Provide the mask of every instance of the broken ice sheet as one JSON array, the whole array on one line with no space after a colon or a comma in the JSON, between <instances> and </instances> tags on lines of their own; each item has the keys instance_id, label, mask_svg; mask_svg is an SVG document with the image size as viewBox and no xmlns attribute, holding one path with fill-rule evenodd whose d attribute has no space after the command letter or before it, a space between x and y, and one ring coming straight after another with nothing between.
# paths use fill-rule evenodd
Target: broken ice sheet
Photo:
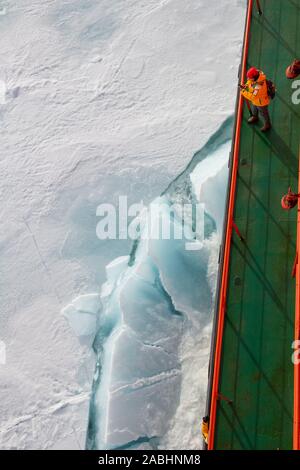
<instances>
[{"instance_id":1,"label":"broken ice sheet","mask_svg":"<svg viewBox=\"0 0 300 470\"><path fill-rule=\"evenodd\" d=\"M94 334L96 325L98 326L93 347L97 357L96 369L92 390L86 448L90 449L169 448L185 428L190 430L195 448L200 445L199 421L204 406L209 352L209 335L216 278L220 231L223 217L232 122L229 118L201 151L196 154L186 169L153 204L161 204L162 210L169 204L198 202L205 203L204 243L200 251L190 252L186 250L185 240L165 240L142 237L134 246L130 256L117 258L106 267L107 281L102 285L100 295L92 298L84 296L76 300L64 312L79 335L87 331ZM179 222L175 217L170 217L171 226Z\"/></svg>"}]
</instances>

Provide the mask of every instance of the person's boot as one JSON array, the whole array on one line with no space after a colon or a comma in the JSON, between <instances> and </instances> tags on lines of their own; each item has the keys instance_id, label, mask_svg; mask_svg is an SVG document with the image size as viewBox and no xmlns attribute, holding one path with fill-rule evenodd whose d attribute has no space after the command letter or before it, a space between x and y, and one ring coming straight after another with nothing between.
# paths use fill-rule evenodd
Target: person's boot
<instances>
[{"instance_id":1,"label":"person's boot","mask_svg":"<svg viewBox=\"0 0 300 470\"><path fill-rule=\"evenodd\" d=\"M273 126L269 123L267 123L260 129L262 133L263 131L264 133L269 131L272 127Z\"/></svg>"},{"instance_id":2,"label":"person's boot","mask_svg":"<svg viewBox=\"0 0 300 470\"><path fill-rule=\"evenodd\" d=\"M248 123L251 124L253 124L257 122L258 122L258 117L256 116L252 116L248 119Z\"/></svg>"}]
</instances>

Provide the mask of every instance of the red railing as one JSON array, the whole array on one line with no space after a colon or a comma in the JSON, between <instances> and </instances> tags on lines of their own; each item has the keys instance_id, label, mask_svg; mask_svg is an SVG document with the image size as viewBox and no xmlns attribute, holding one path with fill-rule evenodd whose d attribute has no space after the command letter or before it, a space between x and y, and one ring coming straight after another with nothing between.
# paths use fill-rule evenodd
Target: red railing
<instances>
[{"instance_id":1,"label":"red railing","mask_svg":"<svg viewBox=\"0 0 300 470\"><path fill-rule=\"evenodd\" d=\"M295 312L295 347L299 350L300 330L300 265L299 258L298 254L300 253L300 199L298 199L297 229L297 252L296 257L297 261L296 268L296 289ZM293 436L293 450L300 450L300 364L297 364L297 360L295 360L294 369L294 413ZM298 193L300 193L300 147L299 149L299 159L298 182Z\"/></svg>"},{"instance_id":2,"label":"red railing","mask_svg":"<svg viewBox=\"0 0 300 470\"><path fill-rule=\"evenodd\" d=\"M219 393L219 386L220 368L223 336L225 312L227 296L228 273L229 267L231 243L236 188L238 165L239 158L240 140L241 127L244 101L240 94L238 104L236 129L233 156L232 171L227 216L227 223L224 250L223 267L219 299L218 322L217 326L213 376L210 409L210 425L208 441L208 450L212 450L214 446L215 429L217 404ZM250 30L253 4L253 0L248 0L248 5L245 34L241 75L241 83L245 82L246 69L249 44Z\"/></svg>"}]
</instances>

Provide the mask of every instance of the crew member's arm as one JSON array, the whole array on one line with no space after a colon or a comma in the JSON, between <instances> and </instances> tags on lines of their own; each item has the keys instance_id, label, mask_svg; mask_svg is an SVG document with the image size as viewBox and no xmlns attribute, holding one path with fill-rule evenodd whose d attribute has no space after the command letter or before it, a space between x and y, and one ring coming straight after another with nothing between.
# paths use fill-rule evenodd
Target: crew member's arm
<instances>
[{"instance_id":1,"label":"crew member's arm","mask_svg":"<svg viewBox=\"0 0 300 470\"><path fill-rule=\"evenodd\" d=\"M255 90L256 89L252 87L252 82L251 84L248 80L247 83L243 86L241 86L241 93L246 100L252 101Z\"/></svg>"}]
</instances>

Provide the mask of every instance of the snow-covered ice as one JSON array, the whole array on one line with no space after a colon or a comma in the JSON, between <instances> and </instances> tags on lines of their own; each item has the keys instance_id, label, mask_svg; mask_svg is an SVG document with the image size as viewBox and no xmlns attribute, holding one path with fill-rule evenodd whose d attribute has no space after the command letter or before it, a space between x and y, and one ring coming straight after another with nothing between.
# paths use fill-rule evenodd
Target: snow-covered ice
<instances>
[{"instance_id":1,"label":"snow-covered ice","mask_svg":"<svg viewBox=\"0 0 300 470\"><path fill-rule=\"evenodd\" d=\"M230 118L202 150L196 154L185 172L170 185L163 195L151 203L157 207L157 214L164 212L169 217L168 207L180 203L205 203L206 210L203 247L198 251L188 251L184 239L163 240L153 236L161 219L147 217L138 243L134 245L130 258L118 258L107 267L107 282L102 286L101 297L102 310L98 312L99 325L94 344L97 360L96 373L92 391L87 448L97 449L136 448L141 445L150 448L199 448L201 444L199 424L204 408L209 353L211 321L221 230L223 218L229 154L231 145L232 123ZM86 334L86 312L90 307L90 299L86 296L76 300L82 311L82 334ZM67 307L69 323L77 333L80 326L80 315L77 310ZM172 226L181 225L181 219L176 212L170 220ZM198 239L202 233L194 233ZM143 237L144 232L151 235ZM149 231L148 224L153 225Z\"/></svg>"},{"instance_id":2,"label":"snow-covered ice","mask_svg":"<svg viewBox=\"0 0 300 470\"><path fill-rule=\"evenodd\" d=\"M104 307L98 291L104 282L113 283L123 271L125 259L120 259L117 266L111 262L130 253L130 241L99 241L96 236L96 207L103 202L116 202L119 195L127 194L131 202L152 202L186 168L192 156L233 112L245 10L245 0L214 2L206 0L39 0L2 0L0 5L1 51L0 80L1 84L0 113L2 153L0 161L0 188L2 229L0 235L0 289L2 304L0 320L0 339L6 343L6 365L0 365L1 382L0 401L0 445L1 449L24 448L83 448L85 444L91 386L96 359L91 348L91 338L98 327ZM195 417L193 411L187 412L186 394L192 379L192 369L184 370L188 365L188 352L179 350L180 363L169 351L185 317L170 311L172 304L182 313L183 296L169 302L155 290L148 295L162 306L161 319L169 312L174 335L164 339L166 328L162 328L160 341L167 352L149 356L149 381L160 362L160 371L171 371L172 377L165 384L164 397L172 396L172 407L167 409L165 429L155 414L161 404L149 399L155 417L157 435L148 444L148 430L135 429L117 433L114 419L104 421L106 437L91 431L99 444L109 436L113 447L139 438L137 445L178 446L183 415L193 424ZM60 311L67 306L79 315L85 315L85 334L78 328L79 340L72 332ZM198 444L195 427L191 426L180 446L193 447ZM163 259L158 251L153 268L142 273L146 277L163 271ZM128 376L119 377L118 369L112 368L120 394ZM210 192L212 178L208 178L203 186L203 197ZM217 207L210 207L217 226L221 216ZM77 298L83 295L89 296L89 309ZM170 289L161 277L161 293ZM141 360L139 377L147 377ZM115 324L107 324L106 337L113 338L109 331ZM203 330L196 340L209 336L208 331ZM213 256L206 259L208 265L215 266ZM190 403L197 403L198 395L190 396ZM204 357L209 348L203 339ZM107 402L102 406L105 414L109 410ZM117 410L124 402L115 400ZM100 383L106 391L110 384ZM126 334L116 328L116 334ZM151 290L149 279L145 285ZM113 367L109 360L105 367Z\"/></svg>"}]
</instances>

